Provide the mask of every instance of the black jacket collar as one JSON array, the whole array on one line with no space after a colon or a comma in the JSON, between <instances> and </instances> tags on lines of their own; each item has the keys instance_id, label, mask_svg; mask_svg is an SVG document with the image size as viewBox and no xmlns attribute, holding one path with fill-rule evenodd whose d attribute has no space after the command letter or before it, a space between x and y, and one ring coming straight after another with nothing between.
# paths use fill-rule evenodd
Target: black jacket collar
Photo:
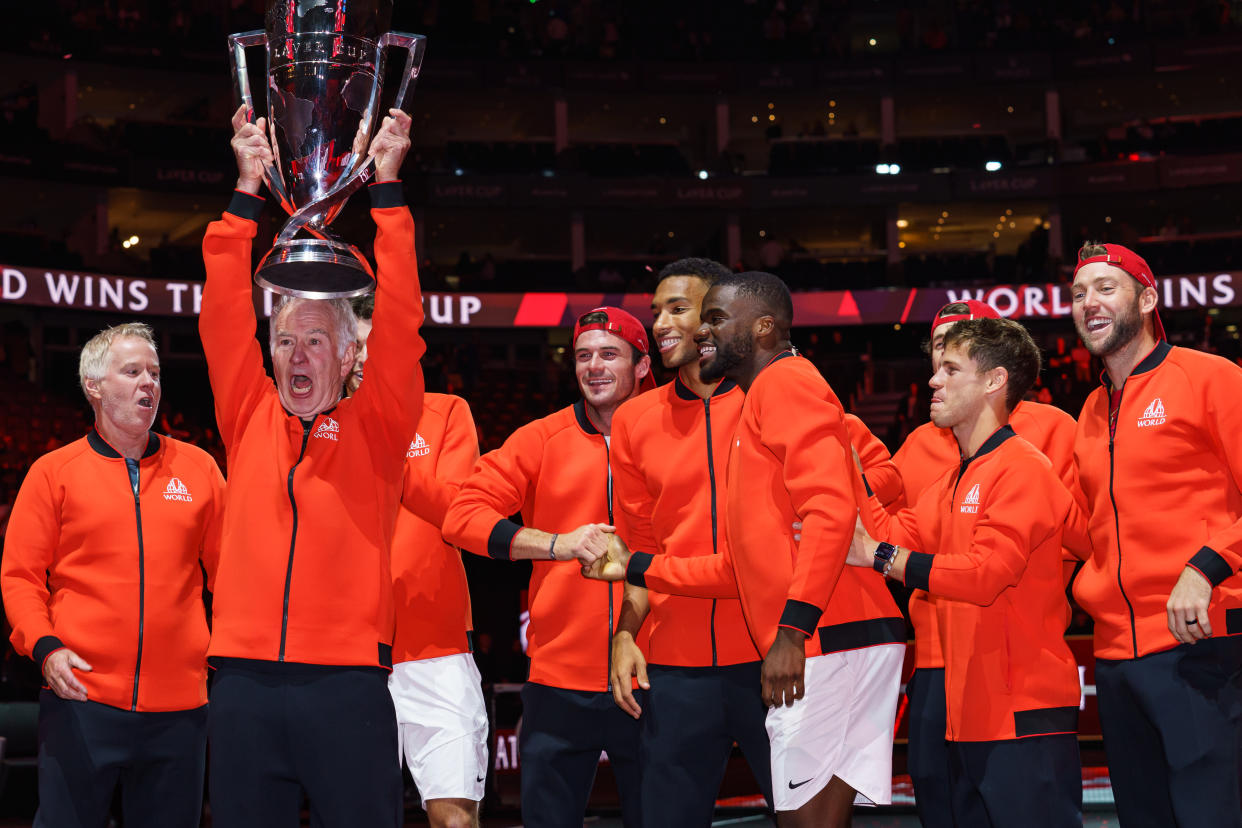
<instances>
[{"instance_id":1,"label":"black jacket collar","mask_svg":"<svg viewBox=\"0 0 1242 828\"><path fill-rule=\"evenodd\" d=\"M976 453L969 460L974 460L992 452L1009 439L1017 436L1013 429L1010 425L1007 424L997 429L980 447Z\"/></svg>"},{"instance_id":2,"label":"black jacket collar","mask_svg":"<svg viewBox=\"0 0 1242 828\"><path fill-rule=\"evenodd\" d=\"M1155 347L1131 372L1131 376L1149 372L1160 366L1172 350L1172 346L1165 340L1160 340ZM1105 370L1101 375L1101 383L1107 388L1111 390L1113 386Z\"/></svg>"},{"instance_id":3,"label":"black jacket collar","mask_svg":"<svg viewBox=\"0 0 1242 828\"><path fill-rule=\"evenodd\" d=\"M574 414L580 428L589 435L599 435L601 433L591 421L587 413L584 399L579 399L573 406Z\"/></svg>"},{"instance_id":4,"label":"black jacket collar","mask_svg":"<svg viewBox=\"0 0 1242 828\"><path fill-rule=\"evenodd\" d=\"M702 399L690 389L682 380L679 371L674 380L674 391L677 397L683 400L692 401L699 401ZM723 379L712 391L711 397L721 396L729 392L738 387L735 381L728 379Z\"/></svg>"},{"instance_id":5,"label":"black jacket collar","mask_svg":"<svg viewBox=\"0 0 1242 828\"><path fill-rule=\"evenodd\" d=\"M93 427L87 434L88 445L98 454L109 459L119 459L123 456L111 446ZM149 433L147 445L142 455L142 459L152 456L159 450L160 444L159 435L152 431Z\"/></svg>"},{"instance_id":6,"label":"black jacket collar","mask_svg":"<svg viewBox=\"0 0 1242 828\"><path fill-rule=\"evenodd\" d=\"M1009 439L1017 436L1011 426L1007 424L994 431L972 456L961 460L957 478L959 482L970 464L974 461L994 451ZM956 482L954 488L956 489Z\"/></svg>"}]
</instances>

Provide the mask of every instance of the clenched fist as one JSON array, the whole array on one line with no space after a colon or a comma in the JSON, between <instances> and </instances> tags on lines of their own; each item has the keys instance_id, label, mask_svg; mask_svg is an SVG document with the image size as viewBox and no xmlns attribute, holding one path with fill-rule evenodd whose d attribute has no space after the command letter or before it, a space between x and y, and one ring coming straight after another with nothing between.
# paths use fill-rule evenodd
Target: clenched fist
<instances>
[{"instance_id":1,"label":"clenched fist","mask_svg":"<svg viewBox=\"0 0 1242 828\"><path fill-rule=\"evenodd\" d=\"M608 544L604 555L591 564L582 567L582 573L586 578L605 581L619 581L625 578L631 553L627 546L621 538L615 534L609 534L608 539Z\"/></svg>"},{"instance_id":2,"label":"clenched fist","mask_svg":"<svg viewBox=\"0 0 1242 828\"><path fill-rule=\"evenodd\" d=\"M266 118L260 118L254 123L248 123L245 105L238 108L231 120L234 133L230 143L234 153L239 173L236 189L256 196L263 181L266 168L274 162L274 156L266 132Z\"/></svg>"}]
</instances>

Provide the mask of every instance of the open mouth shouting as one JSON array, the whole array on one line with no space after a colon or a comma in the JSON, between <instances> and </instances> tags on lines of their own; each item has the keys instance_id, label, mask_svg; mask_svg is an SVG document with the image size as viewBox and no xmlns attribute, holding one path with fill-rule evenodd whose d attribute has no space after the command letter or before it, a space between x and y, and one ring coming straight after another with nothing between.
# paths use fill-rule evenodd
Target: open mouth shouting
<instances>
[{"instance_id":1,"label":"open mouth shouting","mask_svg":"<svg viewBox=\"0 0 1242 828\"><path fill-rule=\"evenodd\" d=\"M308 394L311 390L313 386L313 380L307 375L294 373L290 378L290 390L294 395L301 396Z\"/></svg>"},{"instance_id":2,"label":"open mouth shouting","mask_svg":"<svg viewBox=\"0 0 1242 828\"><path fill-rule=\"evenodd\" d=\"M143 396L138 399L137 404L140 408L150 409L154 408L154 399L150 396Z\"/></svg>"}]
</instances>

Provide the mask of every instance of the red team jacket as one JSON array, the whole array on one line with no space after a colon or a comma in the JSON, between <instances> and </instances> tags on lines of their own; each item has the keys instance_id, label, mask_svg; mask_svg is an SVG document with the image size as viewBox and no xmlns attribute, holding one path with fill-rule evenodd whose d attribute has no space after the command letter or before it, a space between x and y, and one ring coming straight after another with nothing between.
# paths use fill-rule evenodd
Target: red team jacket
<instances>
[{"instance_id":1,"label":"red team jacket","mask_svg":"<svg viewBox=\"0 0 1242 828\"><path fill-rule=\"evenodd\" d=\"M613 517L610 499L609 448L604 437L589 420L582 401L519 428L499 448L482 456L450 507L444 522L444 539L471 552L508 561L513 538L522 527L507 518L519 512L525 524L550 532L569 532L586 523L609 523ZM620 611L623 585L585 580L576 561L535 560L529 587L530 613L528 648L531 682L571 690L606 691L610 684L611 635Z\"/></svg>"},{"instance_id":2,"label":"red team jacket","mask_svg":"<svg viewBox=\"0 0 1242 828\"><path fill-rule=\"evenodd\" d=\"M905 488L901 473L883 442L870 432L865 423L853 414L845 413L844 418L851 443L857 452L869 488L882 505L890 510L902 508L906 505Z\"/></svg>"},{"instance_id":3,"label":"red team jacket","mask_svg":"<svg viewBox=\"0 0 1242 828\"><path fill-rule=\"evenodd\" d=\"M868 502L863 482L853 462L841 403L811 362L788 351L774 358L757 376L746 396L728 460L726 524L729 556L720 561L634 554L627 575L630 581L663 592L703 595L728 594L730 566L752 638L762 656L767 654L779 626L790 626L807 634L807 656L905 641L905 623L879 573L844 565L860 506ZM802 521L801 542L794 542L793 522Z\"/></svg>"},{"instance_id":4,"label":"red team jacket","mask_svg":"<svg viewBox=\"0 0 1242 828\"><path fill-rule=\"evenodd\" d=\"M888 531L876 536L912 550L905 569L905 585L931 592L945 674L948 740L982 741L1076 732L1080 691L1076 662L1064 638L1066 598L1062 563L1062 540L1076 549L1086 544L1084 515L1043 454L1005 425L991 436L969 462L950 468L919 496L915 506L890 519L883 509L873 505L873 515Z\"/></svg>"},{"instance_id":5,"label":"red team jacket","mask_svg":"<svg viewBox=\"0 0 1242 828\"><path fill-rule=\"evenodd\" d=\"M1209 617L1215 635L1242 633L1242 584L1233 576L1242 566L1242 369L1222 358L1191 349L1172 347L1162 341L1136 368L1119 390L1115 437L1109 437L1110 385L1107 380L1088 397L1079 420L1073 456L1090 512L1090 533L1094 551L1074 582L1074 597L1093 617L1095 656L1107 659L1132 659L1178 646L1167 626L1166 600L1188 562L1214 583Z\"/></svg>"},{"instance_id":6,"label":"red team jacket","mask_svg":"<svg viewBox=\"0 0 1242 828\"><path fill-rule=\"evenodd\" d=\"M418 332L423 318L414 251L414 225L397 182L370 187L377 232L375 248L379 274L366 380L356 394L306 424L284 410L253 335L256 325L251 283L251 242L263 200L238 192L223 218L210 224L202 246L208 275L199 324L216 405L217 420L227 451L229 477L209 657L325 665L391 668L394 616L389 556L399 504L406 451L422 410L423 384L419 359L426 348Z\"/></svg>"},{"instance_id":7,"label":"red team jacket","mask_svg":"<svg viewBox=\"0 0 1242 828\"><path fill-rule=\"evenodd\" d=\"M959 448L951 430L939 428L929 421L920 426L911 433L893 457L904 482L907 501L914 504L924 489L943 475L947 469L957 467L961 460ZM1051 462L1054 470L1068 487L1074 486L1073 445L1076 422L1069 414L1057 407L1023 400L1011 412L1009 424L1017 434L1040 450ZM910 620L915 630L915 669L944 668L932 600L924 590L915 589L911 594L909 601ZM872 475L868 470L867 476L870 483Z\"/></svg>"},{"instance_id":8,"label":"red team jacket","mask_svg":"<svg viewBox=\"0 0 1242 828\"><path fill-rule=\"evenodd\" d=\"M427 392L417 432L406 451L405 470L401 504L394 531L391 558L396 625L392 660L397 663L470 652L468 633L472 628L470 598L460 551L444 541L440 530L450 503L479 457L478 442L474 421L466 401L456 396Z\"/></svg>"},{"instance_id":9,"label":"red team jacket","mask_svg":"<svg viewBox=\"0 0 1242 828\"><path fill-rule=\"evenodd\" d=\"M722 381L705 401L678 379L621 405L612 422L612 464L617 532L631 550L683 557L722 555L726 544L724 513L726 467L732 436L746 396L733 381ZM731 665L759 660L759 655L748 634L735 588L732 597L699 598L650 592L648 660L653 664L694 667Z\"/></svg>"},{"instance_id":10,"label":"red team jacket","mask_svg":"<svg viewBox=\"0 0 1242 828\"><path fill-rule=\"evenodd\" d=\"M0 582L15 649L40 664L54 651L68 646L93 667L92 671L74 671L92 701L136 712L187 710L206 704L208 626L202 596L204 568L210 588L215 575L219 516L224 497L224 481L214 460L206 452L186 443L152 434L143 457L137 462L138 486L133 488L126 460L93 430L86 436L35 460L20 489L10 519L0 571Z\"/></svg>"}]
</instances>

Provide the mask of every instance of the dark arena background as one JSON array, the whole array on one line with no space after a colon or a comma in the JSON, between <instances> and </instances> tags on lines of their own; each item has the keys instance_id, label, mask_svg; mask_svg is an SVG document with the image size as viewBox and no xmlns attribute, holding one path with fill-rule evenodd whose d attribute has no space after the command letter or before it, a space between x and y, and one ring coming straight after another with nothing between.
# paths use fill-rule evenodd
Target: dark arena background
<instances>
[{"instance_id":1,"label":"dark arena background","mask_svg":"<svg viewBox=\"0 0 1242 828\"><path fill-rule=\"evenodd\" d=\"M979 297L1028 326L1047 358L1033 396L1076 415L1102 368L1078 342L1069 314L1068 282L1076 250L1087 239L1120 242L1144 255L1159 280L1162 315L1172 342L1238 359L1242 293L1242 4L1234 0L1120 0L1092 3L1021 0L952 0L913 4L835 0L398 0L391 28L428 35L427 55L411 103L414 145L404 167L404 187L416 218L429 350L423 364L428 389L458 393L470 402L485 452L518 427L573 400L577 394L567 347L575 315L602 303L624 305L646 320L656 271L689 254L779 274L795 290L795 344L816 363L841 398L892 450L928 416L928 363L921 351L932 313L949 300ZM157 430L197 443L224 463L195 319L204 278L200 247L205 226L227 206L236 171L228 142L233 101L225 34L262 27L263 0L46 0L7 6L0 74L0 538L18 487L33 458L82 435L90 418L75 375L80 345L104 326L139 318L156 328L165 380ZM492 769L482 813L487 825L518 824L517 689L526 676L522 625L527 568L467 555L479 664L492 714ZM0 826L31 824L39 669L7 649L0 671ZM1077 611L1068 633L1083 675L1081 748L1087 824L1115 825L1094 697L1089 618ZM718 824L769 824L748 770L736 750L719 801ZM855 825L915 825L899 718L894 760L895 806L856 813ZM598 774L588 824L619 825L611 773ZM355 197L334 226L356 244L373 238L365 197ZM270 198L259 239L270 239L285 219ZM410 825L425 819L412 788L406 799Z\"/></svg>"}]
</instances>

